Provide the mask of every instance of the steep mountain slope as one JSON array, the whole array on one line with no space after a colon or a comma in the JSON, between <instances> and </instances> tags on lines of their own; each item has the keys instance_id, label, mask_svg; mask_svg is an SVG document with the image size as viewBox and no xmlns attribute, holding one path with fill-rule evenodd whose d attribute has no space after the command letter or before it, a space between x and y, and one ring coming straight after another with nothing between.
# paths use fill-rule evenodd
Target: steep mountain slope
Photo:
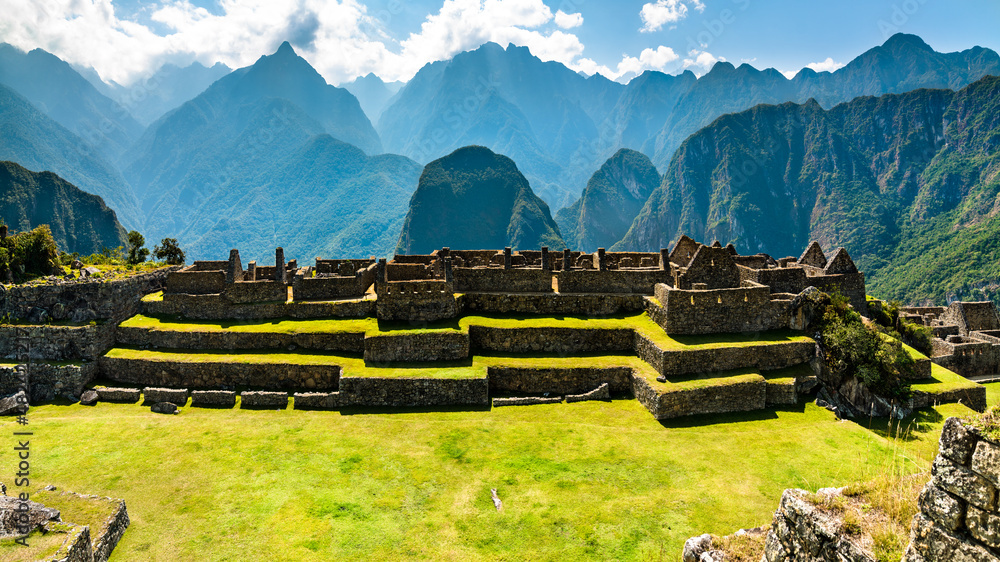
<instances>
[{"instance_id":1,"label":"steep mountain slope","mask_svg":"<svg viewBox=\"0 0 1000 562\"><path fill-rule=\"evenodd\" d=\"M804 102L813 97L825 108L864 95L878 95L904 92L919 88L960 88L986 75L1000 75L1000 55L991 50L978 47L955 53L937 53L916 35L895 34L882 45L872 48L833 73L818 73L805 68L790 81L773 69L759 71L745 63L736 69L729 63L717 63L710 72L697 81L687 93L681 97L656 136L652 152L647 145L643 149L653 155L652 160L657 166L665 166L684 139L722 114L740 111L761 103Z\"/></svg>"},{"instance_id":2,"label":"steep mountain slope","mask_svg":"<svg viewBox=\"0 0 1000 562\"><path fill-rule=\"evenodd\" d=\"M0 46L0 83L16 91L33 105L55 121L79 137L110 162L114 162L141 134L143 127L120 105L99 92L68 64L57 57L41 49L36 49L26 53L3 42Z\"/></svg>"},{"instance_id":3,"label":"steep mountain slope","mask_svg":"<svg viewBox=\"0 0 1000 562\"><path fill-rule=\"evenodd\" d=\"M86 193L51 172L35 173L15 163L2 161L0 165L0 217L6 225L16 231L28 231L41 224L48 224L60 250L85 254L97 253L103 248L113 248L126 244L126 231L116 219L114 211L107 207L99 196Z\"/></svg>"},{"instance_id":4,"label":"steep mountain slope","mask_svg":"<svg viewBox=\"0 0 1000 562\"><path fill-rule=\"evenodd\" d=\"M207 259L222 259L231 248L239 248L244 261L254 259L270 264L275 246L282 246L288 259L298 258L300 262L311 261L314 257L365 256L391 257L412 194L421 171L420 165L404 157L393 155L366 156L360 149L323 134L305 139L298 147L281 150L281 157L266 159L266 167L259 163L252 168L232 169L225 183L192 211L180 233L181 244L191 256Z\"/></svg>"},{"instance_id":5,"label":"steep mountain slope","mask_svg":"<svg viewBox=\"0 0 1000 562\"><path fill-rule=\"evenodd\" d=\"M534 194L528 182L511 159L478 145L459 149L445 157L429 163L424 169L409 204L409 208L395 252L406 254L424 254L445 246L457 249L484 249L510 247L522 249L533 249L545 246L555 249L564 248L565 244L550 214L548 206Z\"/></svg>"},{"instance_id":6,"label":"steep mountain slope","mask_svg":"<svg viewBox=\"0 0 1000 562\"><path fill-rule=\"evenodd\" d=\"M394 95L404 86L404 82L395 82L385 83L373 72L349 82L339 85L353 94L359 101L362 108L372 123L376 123Z\"/></svg>"},{"instance_id":7,"label":"steep mountain slope","mask_svg":"<svg viewBox=\"0 0 1000 562\"><path fill-rule=\"evenodd\" d=\"M208 205L223 192L244 189L236 181L249 182L250 186L271 185L274 208L279 208L287 204L299 186L275 183L267 176L278 166L285 166L303 145L316 135L328 134L344 142L357 141L366 152L379 152L379 141L355 98L347 91L327 85L319 75L285 43L274 55L262 57L255 65L235 71L216 82L206 91L154 123L129 153L125 174L138 193L147 216L147 237L175 236L186 231L188 239L196 239L208 233L188 230L188 226L204 205Z\"/></svg>"},{"instance_id":8,"label":"steep mountain slope","mask_svg":"<svg viewBox=\"0 0 1000 562\"><path fill-rule=\"evenodd\" d=\"M574 204L559 211L556 215L556 221L564 237L571 248L591 252L600 247L610 247L624 236L650 194L660 185L661 177L646 155L629 149L621 149L601 166L590 179L580 198Z\"/></svg>"},{"instance_id":9,"label":"steep mountain slope","mask_svg":"<svg viewBox=\"0 0 1000 562\"><path fill-rule=\"evenodd\" d=\"M457 55L451 60L427 65L403 88L380 118L378 127L386 149L425 163L467 145L482 145L513 158L542 198L561 208L576 198L577 193L565 185L582 185L585 180L582 170L594 170L604 158L589 150L599 137L597 126L611 110L623 87L600 76L584 77L555 62L542 62L523 47L509 46L505 49L493 43L487 43L478 49Z\"/></svg>"},{"instance_id":10,"label":"steep mountain slope","mask_svg":"<svg viewBox=\"0 0 1000 562\"><path fill-rule=\"evenodd\" d=\"M824 247L848 246L877 289L885 289L885 296L912 300L940 300L977 278L999 283L995 254L965 253L973 241L985 239L1000 229L996 217L1000 212L1000 166L995 158L1000 150L1000 78L986 77L960 91L923 90L877 97L862 97L825 111L815 100L801 105L760 106L737 114L723 116L685 141L671 162L660 186L654 191L616 249L652 249L666 247L681 234L733 243L743 252L763 251L778 256L795 255L813 238ZM924 276L911 275L918 262L928 269ZM932 264L945 265L932 275Z\"/></svg>"},{"instance_id":11,"label":"steep mountain slope","mask_svg":"<svg viewBox=\"0 0 1000 562\"><path fill-rule=\"evenodd\" d=\"M115 210L119 219L127 228L139 228L142 222L135 195L115 167L89 149L85 142L35 108L25 99L11 89L0 85L0 159L16 162L30 169L51 171L87 192L100 196L106 204Z\"/></svg>"},{"instance_id":12,"label":"steep mountain slope","mask_svg":"<svg viewBox=\"0 0 1000 562\"><path fill-rule=\"evenodd\" d=\"M209 68L196 62L182 68L172 64L166 64L150 76L127 87L113 82L109 84L102 81L99 75L91 69L87 72L81 72L97 89L126 108L142 126L147 126L165 114L197 96L208 88L211 84L233 71L223 63L217 63Z\"/></svg>"}]
</instances>

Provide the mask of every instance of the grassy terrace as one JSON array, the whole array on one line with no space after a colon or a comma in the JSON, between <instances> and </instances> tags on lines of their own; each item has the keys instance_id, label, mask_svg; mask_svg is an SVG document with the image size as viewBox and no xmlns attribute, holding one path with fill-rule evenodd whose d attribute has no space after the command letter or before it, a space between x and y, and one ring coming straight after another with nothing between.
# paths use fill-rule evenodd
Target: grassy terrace
<instances>
[{"instance_id":1,"label":"grassy terrace","mask_svg":"<svg viewBox=\"0 0 1000 562\"><path fill-rule=\"evenodd\" d=\"M373 318L324 319L320 320L292 319L257 321L204 321L165 319L139 315L123 322L120 326L161 330L184 331L228 331L270 333L365 333L370 336L443 331L467 331L470 326L503 328L634 329L665 350L697 349L756 345L762 343L778 343L811 340L797 332L784 330L749 334L716 334L692 336L670 336L644 313L611 317L562 316L526 317L488 316L466 316L460 319L413 326L408 324L380 322Z\"/></svg>"},{"instance_id":2,"label":"grassy terrace","mask_svg":"<svg viewBox=\"0 0 1000 562\"><path fill-rule=\"evenodd\" d=\"M843 422L813 405L657 423L634 399L473 411L419 412L316 412L185 408L179 416L161 416L135 405L101 403L94 407L50 404L32 408L32 483L126 499L132 523L111 560L175 560L484 559L488 560L569 559L677 560L684 539L699 533L731 534L735 529L769 523L783 488L794 487L813 489L869 479L895 465L910 473L928 469L945 416L971 413L959 404L923 410L902 425L911 429L906 439L887 440L885 422ZM497 488L505 509L497 513L490 499L490 488ZM4 431L14 431L13 419L0 421Z\"/></svg>"}]
</instances>

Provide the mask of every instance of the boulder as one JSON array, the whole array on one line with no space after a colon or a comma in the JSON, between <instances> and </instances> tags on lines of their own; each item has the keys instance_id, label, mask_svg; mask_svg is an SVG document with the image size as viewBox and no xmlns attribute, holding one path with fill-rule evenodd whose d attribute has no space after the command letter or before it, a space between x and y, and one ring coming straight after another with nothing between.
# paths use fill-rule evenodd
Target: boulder
<instances>
[{"instance_id":1,"label":"boulder","mask_svg":"<svg viewBox=\"0 0 1000 562\"><path fill-rule=\"evenodd\" d=\"M22 390L13 395L0 399L0 416L8 416L25 414L28 410L28 399L24 391Z\"/></svg>"},{"instance_id":2,"label":"boulder","mask_svg":"<svg viewBox=\"0 0 1000 562\"><path fill-rule=\"evenodd\" d=\"M76 270L83 268L83 263L79 260L73 260L71 263L70 268Z\"/></svg>"},{"instance_id":3,"label":"boulder","mask_svg":"<svg viewBox=\"0 0 1000 562\"><path fill-rule=\"evenodd\" d=\"M99 396L96 391L91 389L83 392L80 397L80 402L82 405L91 406L96 404L99 400Z\"/></svg>"},{"instance_id":4,"label":"boulder","mask_svg":"<svg viewBox=\"0 0 1000 562\"><path fill-rule=\"evenodd\" d=\"M14 496L0 496L0 538L7 538L25 535L24 530L31 531L51 521L60 521L60 510L48 508L38 503L31 501L22 502ZM23 524L23 514L26 510L27 514L27 524Z\"/></svg>"},{"instance_id":5,"label":"boulder","mask_svg":"<svg viewBox=\"0 0 1000 562\"><path fill-rule=\"evenodd\" d=\"M171 402L159 402L152 405L150 410L155 413L168 414L177 414L177 406Z\"/></svg>"},{"instance_id":6,"label":"boulder","mask_svg":"<svg viewBox=\"0 0 1000 562\"><path fill-rule=\"evenodd\" d=\"M83 277L88 277L100 274L100 271L98 268L91 266L81 267L81 273Z\"/></svg>"},{"instance_id":7,"label":"boulder","mask_svg":"<svg viewBox=\"0 0 1000 562\"><path fill-rule=\"evenodd\" d=\"M689 538L684 544L682 558L683 562L699 562L702 554L708 552L712 546L712 537L709 533L698 536Z\"/></svg>"}]
</instances>

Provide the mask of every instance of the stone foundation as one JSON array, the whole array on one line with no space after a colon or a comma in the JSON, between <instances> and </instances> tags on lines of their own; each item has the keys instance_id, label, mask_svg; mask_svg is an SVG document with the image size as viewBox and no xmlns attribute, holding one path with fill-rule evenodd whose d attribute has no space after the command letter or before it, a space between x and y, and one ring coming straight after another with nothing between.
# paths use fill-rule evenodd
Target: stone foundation
<instances>
[{"instance_id":1,"label":"stone foundation","mask_svg":"<svg viewBox=\"0 0 1000 562\"><path fill-rule=\"evenodd\" d=\"M735 376L715 380L702 386L692 385L688 386L676 385L668 391L661 394L655 389L654 384L639 373L633 376L633 392L638 400L659 420L699 414L712 414L758 410L766 408L766 384L762 375L752 374Z\"/></svg>"},{"instance_id":2,"label":"stone foundation","mask_svg":"<svg viewBox=\"0 0 1000 562\"><path fill-rule=\"evenodd\" d=\"M141 398L139 389L127 388L95 388L100 401L111 402L137 403Z\"/></svg>"},{"instance_id":3,"label":"stone foundation","mask_svg":"<svg viewBox=\"0 0 1000 562\"><path fill-rule=\"evenodd\" d=\"M468 333L455 331L456 332L423 332L395 335L391 334L368 337L363 340L364 350L364 357L366 364L394 362L458 361L469 358L470 338Z\"/></svg>"},{"instance_id":4,"label":"stone foundation","mask_svg":"<svg viewBox=\"0 0 1000 562\"><path fill-rule=\"evenodd\" d=\"M169 402L179 406L183 406L187 403L188 393L188 389L180 389L160 388L148 387L143 390L142 394L145 401L151 403Z\"/></svg>"},{"instance_id":5,"label":"stone foundation","mask_svg":"<svg viewBox=\"0 0 1000 562\"><path fill-rule=\"evenodd\" d=\"M125 359L105 356L101 358L100 368L105 377L120 383L205 389L226 386L247 386L266 389L303 388L337 390L342 367L335 365L310 365L279 363L232 363L223 361L213 362L207 361L191 362L168 361L152 359Z\"/></svg>"},{"instance_id":6,"label":"stone foundation","mask_svg":"<svg viewBox=\"0 0 1000 562\"><path fill-rule=\"evenodd\" d=\"M276 408L285 409L288 405L288 394L284 392L252 391L245 391L240 394L241 400L241 407L246 408Z\"/></svg>"},{"instance_id":7,"label":"stone foundation","mask_svg":"<svg viewBox=\"0 0 1000 562\"><path fill-rule=\"evenodd\" d=\"M632 352L634 348L634 331L630 329L586 329L564 328L498 328L478 326L469 326L469 336L472 349L508 353L553 353L564 355L598 352Z\"/></svg>"},{"instance_id":8,"label":"stone foundation","mask_svg":"<svg viewBox=\"0 0 1000 562\"><path fill-rule=\"evenodd\" d=\"M412 378L402 379L343 377L340 381L340 400L342 406L422 407L431 406L486 406L490 404L487 377L472 379L428 379Z\"/></svg>"},{"instance_id":9,"label":"stone foundation","mask_svg":"<svg viewBox=\"0 0 1000 562\"><path fill-rule=\"evenodd\" d=\"M203 407L207 406L212 407L220 407L231 408L236 405L236 393L232 391L214 390L195 390L191 392L191 405Z\"/></svg>"},{"instance_id":10,"label":"stone foundation","mask_svg":"<svg viewBox=\"0 0 1000 562\"><path fill-rule=\"evenodd\" d=\"M619 394L632 392L632 368L626 367L590 368L586 367L570 368L488 367L489 389L491 393L520 394L537 394L548 393L569 395L589 392L605 383L609 385L609 392ZM582 357L581 362L587 361Z\"/></svg>"},{"instance_id":11,"label":"stone foundation","mask_svg":"<svg viewBox=\"0 0 1000 562\"><path fill-rule=\"evenodd\" d=\"M186 349L255 350L297 348L307 350L358 353L364 353L365 332L311 333L267 333L209 330L201 331L174 331L132 327L119 327L117 331L118 345L143 348Z\"/></svg>"}]
</instances>

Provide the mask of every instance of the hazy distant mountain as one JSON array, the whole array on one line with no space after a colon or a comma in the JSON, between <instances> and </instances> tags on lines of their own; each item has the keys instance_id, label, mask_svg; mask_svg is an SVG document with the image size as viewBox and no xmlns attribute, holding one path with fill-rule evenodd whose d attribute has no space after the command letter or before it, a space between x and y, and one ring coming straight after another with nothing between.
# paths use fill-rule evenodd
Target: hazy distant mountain
<instances>
[{"instance_id":1,"label":"hazy distant mountain","mask_svg":"<svg viewBox=\"0 0 1000 562\"><path fill-rule=\"evenodd\" d=\"M65 62L44 50L35 49L27 53L3 42L0 46L0 83L16 91L38 109L80 138L110 162L114 162L132 143L141 133L143 128L126 109L95 89L91 83Z\"/></svg>"},{"instance_id":2,"label":"hazy distant mountain","mask_svg":"<svg viewBox=\"0 0 1000 562\"><path fill-rule=\"evenodd\" d=\"M475 50L459 54L449 61L428 64L402 89L380 118L378 128L386 150L403 154L421 162L427 162L467 145L482 145L514 159L537 193L558 208L575 200L582 185L589 171L595 169L606 156L589 152L589 147L598 141L598 125L611 110L623 86L600 76L584 77L557 62L542 62L524 47L509 46L505 49L493 43L488 43Z\"/></svg>"},{"instance_id":3,"label":"hazy distant mountain","mask_svg":"<svg viewBox=\"0 0 1000 562\"><path fill-rule=\"evenodd\" d=\"M460 149L427 165L420 176L419 183L411 199L396 251L405 254L425 254L443 247L458 249L487 249L509 247L520 249L536 249L546 245L554 250L566 247L546 204L534 194L528 182L511 159L480 146L468 146Z\"/></svg>"},{"instance_id":4,"label":"hazy distant mountain","mask_svg":"<svg viewBox=\"0 0 1000 562\"><path fill-rule=\"evenodd\" d=\"M100 197L84 192L52 172L35 173L13 162L0 161L0 217L8 227L20 232L30 230L42 224L48 224L59 249L70 253L77 252L85 255L127 244L126 231L116 219L114 211L107 207Z\"/></svg>"},{"instance_id":5,"label":"hazy distant mountain","mask_svg":"<svg viewBox=\"0 0 1000 562\"><path fill-rule=\"evenodd\" d=\"M33 170L52 171L83 190L101 197L105 203L115 210L119 219L127 228L138 228L142 223L137 201L134 194L117 169L89 148L81 139L34 107L28 101L10 88L0 85L0 160L12 161Z\"/></svg>"},{"instance_id":6,"label":"hazy distant mountain","mask_svg":"<svg viewBox=\"0 0 1000 562\"><path fill-rule=\"evenodd\" d=\"M226 182L192 211L183 230L178 231L182 246L194 259L223 259L231 248L240 248L242 260L258 259L262 263L273 263L274 247L283 246L287 259L298 258L301 263L311 262L315 257L391 257L407 210L407 206L420 174L421 166L406 157L394 155L367 156L359 149L324 134L306 139L298 148L282 150L280 156L244 169L232 169Z\"/></svg>"},{"instance_id":7,"label":"hazy distant mountain","mask_svg":"<svg viewBox=\"0 0 1000 562\"><path fill-rule=\"evenodd\" d=\"M616 249L649 250L667 247L682 234L734 244L742 253L766 252L776 256L796 255L813 239L826 248L845 245L868 276L874 294L911 302L944 301L946 295L1000 296L1000 215L997 211L1000 199L1000 77L986 77L959 91L924 89L878 97L861 97L825 111L815 100L804 104L761 105L740 113L723 116L683 142L658 186Z\"/></svg>"},{"instance_id":8,"label":"hazy distant mountain","mask_svg":"<svg viewBox=\"0 0 1000 562\"><path fill-rule=\"evenodd\" d=\"M351 82L343 83L340 87L349 90L359 101L362 108L372 123L377 123L380 116L392 99L405 83L399 81L386 83L373 73L369 73L365 76L357 78Z\"/></svg>"},{"instance_id":9,"label":"hazy distant mountain","mask_svg":"<svg viewBox=\"0 0 1000 562\"><path fill-rule=\"evenodd\" d=\"M580 198L574 204L559 211L556 215L556 221L569 247L593 253L599 247L609 248L623 237L651 193L659 186L661 177L647 156L629 149L621 149L601 166L590 179Z\"/></svg>"},{"instance_id":10,"label":"hazy distant mountain","mask_svg":"<svg viewBox=\"0 0 1000 562\"><path fill-rule=\"evenodd\" d=\"M310 259L318 255L390 253L421 167L404 157L367 157L362 150L344 143L359 143L366 152L379 153L379 140L356 100L348 91L330 86L285 42L274 55L262 57L252 66L237 70L214 83L205 92L153 123L129 154L125 172L140 197L146 217L147 237L175 236L192 252L191 257L212 259L232 248L265 259L277 244L286 248L287 255Z\"/></svg>"},{"instance_id":11,"label":"hazy distant mountain","mask_svg":"<svg viewBox=\"0 0 1000 562\"><path fill-rule=\"evenodd\" d=\"M201 93L217 80L230 73L231 69L222 63L217 63L211 67L206 67L197 61L183 68L172 64L165 64L154 74L127 87L113 82L105 83L93 69L79 72L99 90L118 102L130 112L142 126L147 126L171 110L192 99Z\"/></svg>"}]
</instances>

